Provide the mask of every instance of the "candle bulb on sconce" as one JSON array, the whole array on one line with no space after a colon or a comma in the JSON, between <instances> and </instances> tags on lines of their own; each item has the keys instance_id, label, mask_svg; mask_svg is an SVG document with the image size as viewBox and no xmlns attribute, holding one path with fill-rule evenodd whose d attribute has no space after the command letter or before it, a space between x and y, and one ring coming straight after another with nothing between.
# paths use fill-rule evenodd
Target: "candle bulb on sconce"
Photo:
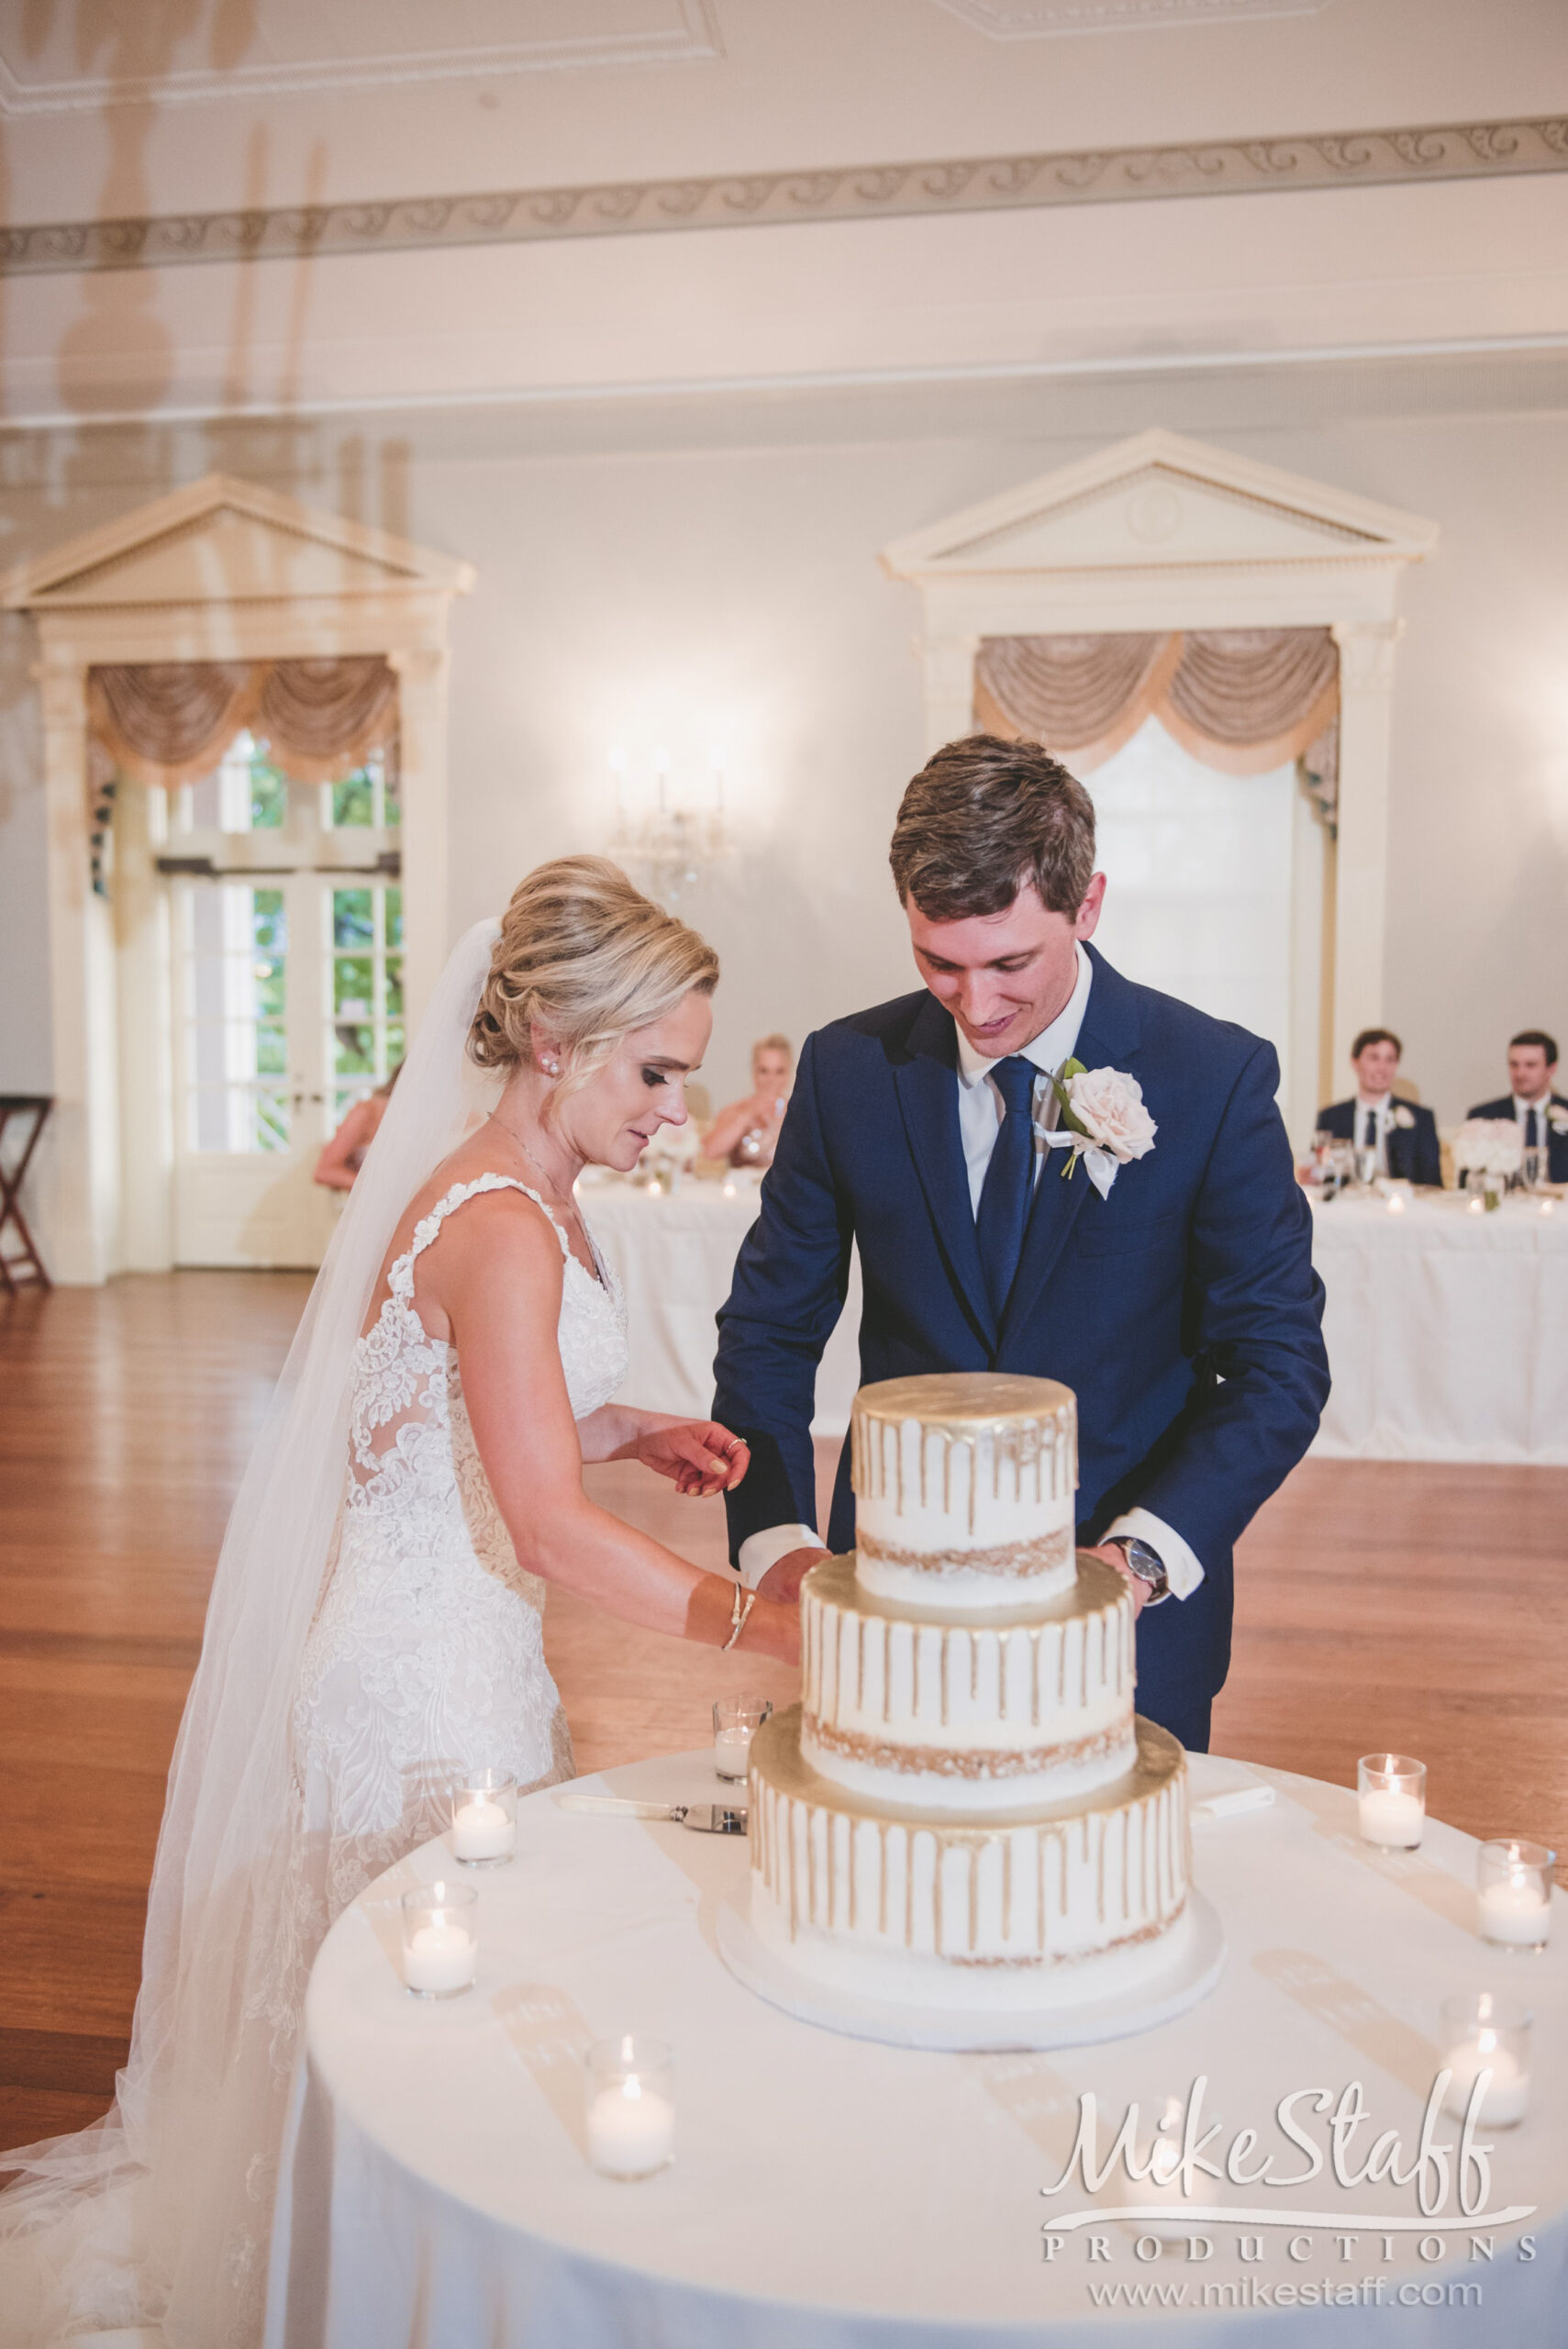
<instances>
[{"instance_id":1,"label":"candle bulb on sconce","mask_svg":"<svg viewBox=\"0 0 1568 2349\"><path fill-rule=\"evenodd\" d=\"M725 812L728 757L723 745L710 739L706 760L713 795L711 803L705 803L701 785L694 777L682 784L670 747L660 743L645 751L617 743L608 750L607 763L616 781L616 809L610 851L639 885L662 902L675 902L684 890L702 881L708 867L731 850Z\"/></svg>"}]
</instances>

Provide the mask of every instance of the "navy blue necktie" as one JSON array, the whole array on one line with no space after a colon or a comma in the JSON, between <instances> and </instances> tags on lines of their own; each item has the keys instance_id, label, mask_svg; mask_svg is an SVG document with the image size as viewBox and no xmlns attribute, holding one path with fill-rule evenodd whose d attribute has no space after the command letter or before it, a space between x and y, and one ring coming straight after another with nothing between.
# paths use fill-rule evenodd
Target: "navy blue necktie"
<instances>
[{"instance_id":1,"label":"navy blue necktie","mask_svg":"<svg viewBox=\"0 0 1568 2349\"><path fill-rule=\"evenodd\" d=\"M1528 1130L1526 1145L1528 1149L1539 1151L1541 1146L1540 1126L1540 1110L1536 1106L1530 1106L1528 1118Z\"/></svg>"},{"instance_id":2,"label":"navy blue necktie","mask_svg":"<svg viewBox=\"0 0 1568 2349\"><path fill-rule=\"evenodd\" d=\"M1032 1113L1034 1087L1039 1072L1028 1059L1016 1054L1000 1061L989 1072L1002 1095L1005 1111L983 1185L976 1222L980 1258L995 1319L999 1327L1018 1268L1032 1196L1035 1158Z\"/></svg>"}]
</instances>

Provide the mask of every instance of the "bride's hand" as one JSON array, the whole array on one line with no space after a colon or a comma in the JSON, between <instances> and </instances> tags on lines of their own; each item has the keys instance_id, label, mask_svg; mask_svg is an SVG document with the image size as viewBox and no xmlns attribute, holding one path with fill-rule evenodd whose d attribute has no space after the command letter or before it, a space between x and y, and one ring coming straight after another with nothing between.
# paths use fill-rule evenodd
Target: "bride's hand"
<instances>
[{"instance_id":1,"label":"bride's hand","mask_svg":"<svg viewBox=\"0 0 1568 2349\"><path fill-rule=\"evenodd\" d=\"M672 1480L683 1495L704 1497L739 1486L750 1465L750 1450L744 1442L717 1422L673 1421L644 1431L637 1439L635 1457L647 1466Z\"/></svg>"}]
</instances>

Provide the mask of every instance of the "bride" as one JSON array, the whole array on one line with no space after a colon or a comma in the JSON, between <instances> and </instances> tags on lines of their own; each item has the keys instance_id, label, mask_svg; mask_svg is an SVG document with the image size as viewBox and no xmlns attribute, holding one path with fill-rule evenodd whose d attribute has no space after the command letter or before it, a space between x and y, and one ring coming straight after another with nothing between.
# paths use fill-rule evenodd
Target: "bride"
<instances>
[{"instance_id":1,"label":"bride","mask_svg":"<svg viewBox=\"0 0 1568 2349\"><path fill-rule=\"evenodd\" d=\"M624 1304L573 1202L574 1177L590 1162L628 1172L657 1129L685 1120L684 1084L706 1049L718 962L708 946L602 860L576 856L539 867L516 890L502 924L477 925L450 962L328 1253L236 1505L214 1582L202 1654L176 1745L151 1890L132 2050L111 2113L92 2130L0 2157L21 2178L0 2199L0 2290L8 2349L95 2337L194 2349L253 2343L261 2331L273 2185L309 1965L331 1920L377 1873L441 1830L453 1778L492 1765L535 1787L572 1775L570 1740L540 1640L545 1585L565 1583L626 1620L701 1642L796 1660L796 1608L693 1567L593 1503L582 1486L583 1462L637 1458L695 1496L738 1484L749 1457L726 1430L611 1403L627 1367ZM474 1092L489 1072L489 1115Z\"/></svg>"}]
</instances>

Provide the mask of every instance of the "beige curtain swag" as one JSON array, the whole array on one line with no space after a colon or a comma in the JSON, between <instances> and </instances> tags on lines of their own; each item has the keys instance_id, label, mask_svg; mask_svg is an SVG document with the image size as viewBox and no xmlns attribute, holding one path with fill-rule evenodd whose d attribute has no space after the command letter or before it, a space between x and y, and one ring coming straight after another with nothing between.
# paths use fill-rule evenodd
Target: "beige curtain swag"
<instances>
[{"instance_id":1,"label":"beige curtain swag","mask_svg":"<svg viewBox=\"0 0 1568 2349\"><path fill-rule=\"evenodd\" d=\"M1087 771L1111 757L1151 714L1195 757L1224 773L1255 775L1300 759L1327 812L1333 809L1337 778L1338 650L1328 629L1256 629L989 638L983 640L976 661L974 710L977 725L1006 736L1033 738Z\"/></svg>"},{"instance_id":2,"label":"beige curtain swag","mask_svg":"<svg viewBox=\"0 0 1568 2349\"><path fill-rule=\"evenodd\" d=\"M89 675L89 717L93 736L121 774L148 785L171 786L211 774L237 735L248 728L266 740L272 762L294 779L305 784L335 780L394 740L397 729L398 702L396 674L384 657L372 656L230 663L199 662L95 666Z\"/></svg>"}]
</instances>

